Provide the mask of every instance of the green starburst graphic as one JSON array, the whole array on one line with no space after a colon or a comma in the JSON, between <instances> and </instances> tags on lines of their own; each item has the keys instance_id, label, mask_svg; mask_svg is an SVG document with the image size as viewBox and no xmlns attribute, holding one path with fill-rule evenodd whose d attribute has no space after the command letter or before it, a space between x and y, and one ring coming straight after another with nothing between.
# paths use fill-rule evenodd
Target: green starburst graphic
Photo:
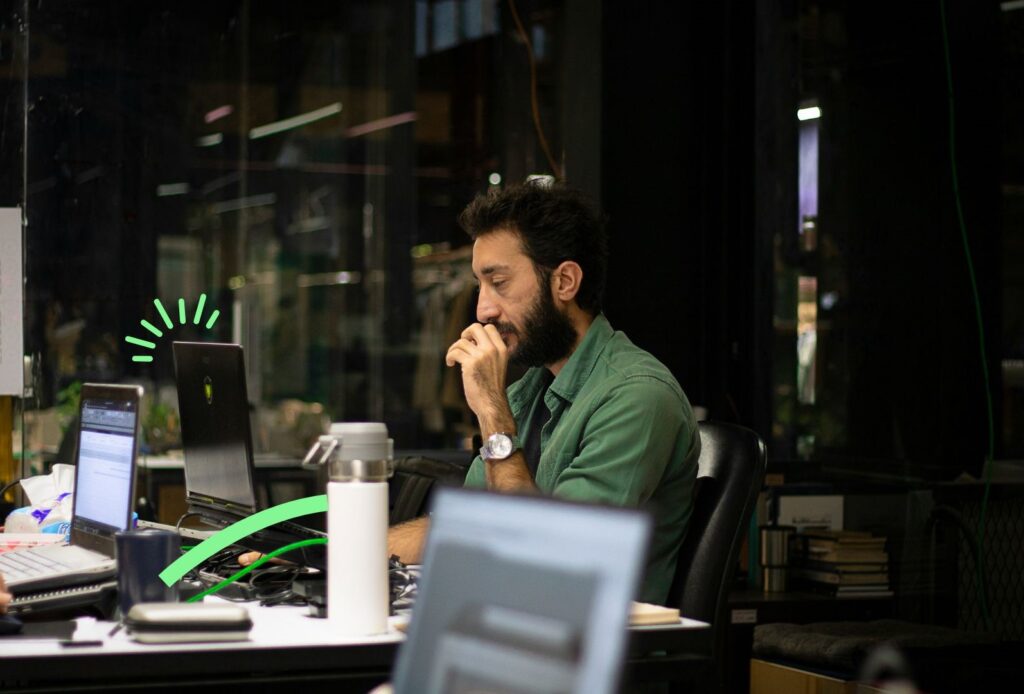
<instances>
[{"instance_id":1,"label":"green starburst graphic","mask_svg":"<svg viewBox=\"0 0 1024 694\"><path fill-rule=\"evenodd\" d=\"M171 330L176 327L161 300L157 298L153 302L167 330ZM149 350L154 350L157 343L129 335L125 337L125 342ZM199 325L202 319L207 297L205 293L200 295L192 321L193 325ZM185 299L180 297L177 302L179 324L184 326L188 322ZM143 328L157 338L162 338L165 332L144 318L140 323ZM210 313L204 327L208 330L212 329L220 315L220 311L215 309ZM149 363L153 361L154 356L146 354L137 354L132 356L132 362Z\"/></svg>"}]
</instances>

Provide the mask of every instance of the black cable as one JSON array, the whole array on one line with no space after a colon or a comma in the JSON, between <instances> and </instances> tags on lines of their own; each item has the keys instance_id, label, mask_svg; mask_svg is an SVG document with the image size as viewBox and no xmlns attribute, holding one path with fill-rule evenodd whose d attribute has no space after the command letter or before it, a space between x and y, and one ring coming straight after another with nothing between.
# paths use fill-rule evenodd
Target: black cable
<instances>
[{"instance_id":1,"label":"black cable","mask_svg":"<svg viewBox=\"0 0 1024 694\"><path fill-rule=\"evenodd\" d=\"M251 574L249 582L253 589L255 598L259 600L261 605L268 606L283 604L305 604L307 599L295 593L293 589L294 581L299 577L309 575L308 571L303 567L295 565L272 565L263 567Z\"/></svg>"},{"instance_id":2,"label":"black cable","mask_svg":"<svg viewBox=\"0 0 1024 694\"><path fill-rule=\"evenodd\" d=\"M206 596L217 592L242 578L251 574L262 566L273 557L307 546L315 544L326 544L327 540L323 537L295 542L276 549L263 555L253 563L206 590L190 598L188 602L195 602L200 601Z\"/></svg>"},{"instance_id":3,"label":"black cable","mask_svg":"<svg viewBox=\"0 0 1024 694\"><path fill-rule=\"evenodd\" d=\"M19 478L5 485L0 490L0 500L2 500L5 494L12 488L21 482Z\"/></svg>"},{"instance_id":4,"label":"black cable","mask_svg":"<svg viewBox=\"0 0 1024 694\"><path fill-rule=\"evenodd\" d=\"M310 600L294 591L295 580L320 575L318 572L300 564L266 564L249 570L246 575L238 576L238 558L248 550L235 546L219 551L191 573L210 586L235 584L239 589L233 594L220 592L218 597L233 602L246 602L257 600L264 606L307 604ZM392 556L389 560L389 596L392 609L405 609L411 607L416 596L418 572L408 567ZM208 589L200 595L214 592Z\"/></svg>"},{"instance_id":5,"label":"black cable","mask_svg":"<svg viewBox=\"0 0 1024 694\"><path fill-rule=\"evenodd\" d=\"M410 608L415 600L417 593L417 586L418 572L410 569L394 556L389 559L389 577L390 603L393 609L401 609Z\"/></svg>"},{"instance_id":6,"label":"black cable","mask_svg":"<svg viewBox=\"0 0 1024 694\"><path fill-rule=\"evenodd\" d=\"M181 525L184 520L190 517L197 517L201 515L200 513L196 512L186 512L179 517L175 525L175 533L180 536Z\"/></svg>"}]
</instances>

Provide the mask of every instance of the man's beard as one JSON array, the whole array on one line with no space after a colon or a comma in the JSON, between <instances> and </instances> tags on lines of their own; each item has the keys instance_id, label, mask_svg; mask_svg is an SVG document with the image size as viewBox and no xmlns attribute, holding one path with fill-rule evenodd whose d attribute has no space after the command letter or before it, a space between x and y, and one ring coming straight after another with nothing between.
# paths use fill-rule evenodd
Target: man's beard
<instances>
[{"instance_id":1,"label":"man's beard","mask_svg":"<svg viewBox=\"0 0 1024 694\"><path fill-rule=\"evenodd\" d=\"M495 324L502 334L516 334L520 341L510 355L510 363L528 367L538 367L556 363L569 356L573 350L577 339L577 333L569 317L558 310L548 288L542 283L538 298L526 316L523 329L521 333L508 323Z\"/></svg>"}]
</instances>

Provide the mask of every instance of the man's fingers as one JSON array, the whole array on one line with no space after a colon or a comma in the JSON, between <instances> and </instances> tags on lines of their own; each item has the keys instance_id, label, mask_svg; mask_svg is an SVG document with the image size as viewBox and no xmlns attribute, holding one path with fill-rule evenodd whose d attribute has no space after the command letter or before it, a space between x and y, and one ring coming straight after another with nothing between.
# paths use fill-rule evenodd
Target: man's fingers
<instances>
[{"instance_id":1,"label":"man's fingers","mask_svg":"<svg viewBox=\"0 0 1024 694\"><path fill-rule=\"evenodd\" d=\"M484 332L491 340L500 353L504 354L507 350L507 346L502 338L499 330L492 324L487 324L483 326Z\"/></svg>"},{"instance_id":2,"label":"man's fingers","mask_svg":"<svg viewBox=\"0 0 1024 694\"><path fill-rule=\"evenodd\" d=\"M464 330L462 334L462 339L469 339L477 345L483 348L492 347L496 349L501 349L504 345L497 330L494 326L489 324L485 326L478 323L473 323ZM486 329L490 327L490 332Z\"/></svg>"},{"instance_id":3,"label":"man's fingers","mask_svg":"<svg viewBox=\"0 0 1024 694\"><path fill-rule=\"evenodd\" d=\"M445 359L447 366L454 366L455 363L464 363L469 359L479 355L479 349L477 345L467 340L460 340L449 347L447 354Z\"/></svg>"},{"instance_id":4,"label":"man's fingers","mask_svg":"<svg viewBox=\"0 0 1024 694\"><path fill-rule=\"evenodd\" d=\"M252 551L243 554L238 557L238 563L242 566L248 566L257 561L263 556L263 553Z\"/></svg>"},{"instance_id":5,"label":"man's fingers","mask_svg":"<svg viewBox=\"0 0 1024 694\"><path fill-rule=\"evenodd\" d=\"M243 554L238 557L238 563L242 566L248 566L259 560L264 556L262 553L256 551L252 551ZM268 560L268 563L277 564L293 564L293 562L276 557L274 557Z\"/></svg>"}]
</instances>

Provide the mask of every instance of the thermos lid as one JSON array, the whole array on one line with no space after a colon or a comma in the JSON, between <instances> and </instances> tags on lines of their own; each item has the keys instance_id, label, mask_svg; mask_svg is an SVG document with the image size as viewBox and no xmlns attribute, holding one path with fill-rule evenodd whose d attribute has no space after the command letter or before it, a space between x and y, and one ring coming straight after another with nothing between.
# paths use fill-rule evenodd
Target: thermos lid
<instances>
[{"instance_id":1,"label":"thermos lid","mask_svg":"<svg viewBox=\"0 0 1024 694\"><path fill-rule=\"evenodd\" d=\"M329 475L332 481L386 481L392 474L393 441L389 439L386 425L378 422L332 423L328 436L339 442L329 461Z\"/></svg>"}]
</instances>

